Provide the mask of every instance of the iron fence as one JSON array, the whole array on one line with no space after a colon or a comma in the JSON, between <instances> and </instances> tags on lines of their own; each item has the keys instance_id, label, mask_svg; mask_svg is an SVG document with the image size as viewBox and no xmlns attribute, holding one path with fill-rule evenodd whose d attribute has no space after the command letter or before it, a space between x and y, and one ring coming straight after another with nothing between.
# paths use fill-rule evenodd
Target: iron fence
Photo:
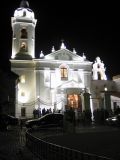
<instances>
[{"instance_id":1,"label":"iron fence","mask_svg":"<svg viewBox=\"0 0 120 160\"><path fill-rule=\"evenodd\" d=\"M26 145L31 151L31 152L41 160L114 160L112 159L100 156L94 154L84 153L77 150L72 149L68 148L62 146L47 142L45 139L35 137L31 132L27 131L26 134Z\"/></svg>"}]
</instances>

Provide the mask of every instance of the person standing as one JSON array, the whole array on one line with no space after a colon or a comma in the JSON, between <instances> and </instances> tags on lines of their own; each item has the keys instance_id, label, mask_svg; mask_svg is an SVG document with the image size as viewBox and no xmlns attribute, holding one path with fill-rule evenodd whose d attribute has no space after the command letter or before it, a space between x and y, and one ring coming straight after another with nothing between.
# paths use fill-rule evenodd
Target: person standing
<instances>
[{"instance_id":1,"label":"person standing","mask_svg":"<svg viewBox=\"0 0 120 160\"><path fill-rule=\"evenodd\" d=\"M23 121L24 120L20 119L20 128L21 132L23 128Z\"/></svg>"}]
</instances>

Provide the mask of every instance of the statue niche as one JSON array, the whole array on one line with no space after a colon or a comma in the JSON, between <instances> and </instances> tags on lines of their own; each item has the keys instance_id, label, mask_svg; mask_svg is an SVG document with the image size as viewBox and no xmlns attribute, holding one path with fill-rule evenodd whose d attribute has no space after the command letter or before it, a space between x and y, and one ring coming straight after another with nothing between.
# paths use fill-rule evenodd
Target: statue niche
<instances>
[{"instance_id":1,"label":"statue niche","mask_svg":"<svg viewBox=\"0 0 120 160\"><path fill-rule=\"evenodd\" d=\"M27 52L27 47L26 42L22 42L20 46L20 52Z\"/></svg>"}]
</instances>

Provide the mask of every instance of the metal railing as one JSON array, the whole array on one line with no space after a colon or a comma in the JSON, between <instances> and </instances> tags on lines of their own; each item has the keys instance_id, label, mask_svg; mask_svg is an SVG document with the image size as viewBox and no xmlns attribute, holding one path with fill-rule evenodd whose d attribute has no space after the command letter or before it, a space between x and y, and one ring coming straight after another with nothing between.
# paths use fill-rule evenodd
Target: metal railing
<instances>
[{"instance_id":1,"label":"metal railing","mask_svg":"<svg viewBox=\"0 0 120 160\"><path fill-rule=\"evenodd\" d=\"M68 148L58 145L56 145L52 143L47 142L45 139L38 138L34 136L31 132L27 131L26 134L26 145L30 150L33 154L41 160L113 160L113 159L100 156L94 154L84 153L77 150L72 149Z\"/></svg>"}]
</instances>

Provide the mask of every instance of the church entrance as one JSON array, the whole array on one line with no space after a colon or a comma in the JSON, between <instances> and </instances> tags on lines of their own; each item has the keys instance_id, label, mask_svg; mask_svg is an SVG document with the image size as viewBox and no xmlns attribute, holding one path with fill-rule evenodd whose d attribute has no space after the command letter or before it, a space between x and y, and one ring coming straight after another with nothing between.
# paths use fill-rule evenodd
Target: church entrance
<instances>
[{"instance_id":1,"label":"church entrance","mask_svg":"<svg viewBox=\"0 0 120 160\"><path fill-rule=\"evenodd\" d=\"M27 108L23 107L21 109L21 117L25 117L26 115L26 109Z\"/></svg>"},{"instance_id":2,"label":"church entrance","mask_svg":"<svg viewBox=\"0 0 120 160\"><path fill-rule=\"evenodd\" d=\"M73 108L74 109L78 109L82 110L81 99L80 95L78 94L68 94L67 97L67 106Z\"/></svg>"}]
</instances>

